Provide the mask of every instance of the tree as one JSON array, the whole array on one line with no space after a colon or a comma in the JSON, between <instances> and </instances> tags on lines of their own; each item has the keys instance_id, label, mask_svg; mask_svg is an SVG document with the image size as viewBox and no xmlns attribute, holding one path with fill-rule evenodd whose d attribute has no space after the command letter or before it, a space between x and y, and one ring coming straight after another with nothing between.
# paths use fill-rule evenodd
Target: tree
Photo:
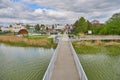
<instances>
[{"instance_id":1,"label":"tree","mask_svg":"<svg viewBox=\"0 0 120 80\"><path fill-rule=\"evenodd\" d=\"M109 32L107 28L108 28L106 24L105 24L101 26L98 33L104 35L110 34L109 33Z\"/></svg>"},{"instance_id":2,"label":"tree","mask_svg":"<svg viewBox=\"0 0 120 80\"><path fill-rule=\"evenodd\" d=\"M82 33L86 33L87 31L88 24L87 23L84 17L81 17L79 21L80 27L80 32Z\"/></svg>"},{"instance_id":3,"label":"tree","mask_svg":"<svg viewBox=\"0 0 120 80\"><path fill-rule=\"evenodd\" d=\"M112 34L110 33L115 34L119 34L120 36L120 13L117 13L113 15L108 22L109 22L108 25L110 28L111 28L109 33Z\"/></svg>"},{"instance_id":4,"label":"tree","mask_svg":"<svg viewBox=\"0 0 120 80\"><path fill-rule=\"evenodd\" d=\"M30 25L28 23L25 27L26 29L30 29Z\"/></svg>"},{"instance_id":5,"label":"tree","mask_svg":"<svg viewBox=\"0 0 120 80\"><path fill-rule=\"evenodd\" d=\"M88 23L84 17L82 17L74 23L74 29L73 27L74 34L85 33L87 33L88 29Z\"/></svg>"},{"instance_id":6,"label":"tree","mask_svg":"<svg viewBox=\"0 0 120 80\"><path fill-rule=\"evenodd\" d=\"M52 25L52 30L54 30L54 25Z\"/></svg>"},{"instance_id":7,"label":"tree","mask_svg":"<svg viewBox=\"0 0 120 80\"><path fill-rule=\"evenodd\" d=\"M50 28L46 27L46 31L50 30L48 29Z\"/></svg>"},{"instance_id":8,"label":"tree","mask_svg":"<svg viewBox=\"0 0 120 80\"><path fill-rule=\"evenodd\" d=\"M45 25L43 24L41 24L41 27L45 27Z\"/></svg>"},{"instance_id":9,"label":"tree","mask_svg":"<svg viewBox=\"0 0 120 80\"><path fill-rule=\"evenodd\" d=\"M10 25L8 26L11 28L14 26Z\"/></svg>"},{"instance_id":10,"label":"tree","mask_svg":"<svg viewBox=\"0 0 120 80\"><path fill-rule=\"evenodd\" d=\"M112 15L112 17L104 24L100 26L102 27L94 28L93 29L94 33L96 34L109 35L120 35L120 13L116 13Z\"/></svg>"},{"instance_id":11,"label":"tree","mask_svg":"<svg viewBox=\"0 0 120 80\"><path fill-rule=\"evenodd\" d=\"M43 32L45 29L45 25L43 24L41 24L40 29L41 27Z\"/></svg>"},{"instance_id":12,"label":"tree","mask_svg":"<svg viewBox=\"0 0 120 80\"><path fill-rule=\"evenodd\" d=\"M35 29L36 31L40 31L40 27L38 23L36 26L35 24Z\"/></svg>"},{"instance_id":13,"label":"tree","mask_svg":"<svg viewBox=\"0 0 120 80\"><path fill-rule=\"evenodd\" d=\"M120 35L120 13L117 13L113 14L113 16L107 21L106 25L107 33L109 34L116 35Z\"/></svg>"},{"instance_id":14,"label":"tree","mask_svg":"<svg viewBox=\"0 0 120 80\"><path fill-rule=\"evenodd\" d=\"M74 34L78 34L79 32L79 23L78 25L79 21L77 20L74 24L73 32Z\"/></svg>"},{"instance_id":15,"label":"tree","mask_svg":"<svg viewBox=\"0 0 120 80\"><path fill-rule=\"evenodd\" d=\"M92 25L87 19L87 23L88 27L87 25L87 30L91 30L92 29Z\"/></svg>"}]
</instances>

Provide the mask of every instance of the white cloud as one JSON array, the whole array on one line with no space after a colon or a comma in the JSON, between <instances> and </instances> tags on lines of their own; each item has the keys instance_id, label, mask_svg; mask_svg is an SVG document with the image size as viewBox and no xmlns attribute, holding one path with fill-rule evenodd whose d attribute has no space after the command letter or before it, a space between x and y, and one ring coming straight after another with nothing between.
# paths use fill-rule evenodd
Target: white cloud
<instances>
[{"instance_id":1,"label":"white cloud","mask_svg":"<svg viewBox=\"0 0 120 80\"><path fill-rule=\"evenodd\" d=\"M91 21L91 20L96 19L102 21L100 22L105 22L112 14L120 11L119 6L120 8L119 2L120 4L120 0L115 1L113 0L20 0L20 2L12 2L9 0L0 0L0 23L6 23L17 22L34 23L49 23L74 23L75 20L82 16L86 18ZM43 8L31 9L30 6L26 5L21 3L21 1L24 1L26 3L36 4L45 7Z\"/></svg>"},{"instance_id":2,"label":"white cloud","mask_svg":"<svg viewBox=\"0 0 120 80\"><path fill-rule=\"evenodd\" d=\"M57 9L66 11L70 11L73 12L69 14L73 14L74 16L74 18L79 15L75 15L72 13L78 14L81 14L78 16L81 16L82 12L83 14L83 16L87 17L89 19L93 16L100 17L102 15L103 18L103 15L101 14L106 14L104 17L105 17L106 15L107 19L109 14L112 15L114 10L116 10L117 13L120 6L120 4L119 6L120 0L115 1L113 0L33 0L35 1L31 0L27 0L27 2L31 3L35 3L39 5L42 5L48 7L55 7ZM108 13L108 11L110 12L112 13ZM103 23L103 20L102 21Z\"/></svg>"},{"instance_id":3,"label":"white cloud","mask_svg":"<svg viewBox=\"0 0 120 80\"><path fill-rule=\"evenodd\" d=\"M34 12L35 15L42 15L43 14L43 10L41 9L36 9Z\"/></svg>"},{"instance_id":4,"label":"white cloud","mask_svg":"<svg viewBox=\"0 0 120 80\"><path fill-rule=\"evenodd\" d=\"M63 12L51 10L45 10L46 14L50 15L48 16L58 17L58 18L62 17L66 17L65 13Z\"/></svg>"},{"instance_id":5,"label":"white cloud","mask_svg":"<svg viewBox=\"0 0 120 80\"><path fill-rule=\"evenodd\" d=\"M37 16L42 15L43 16L44 15L58 18L65 17L66 17L65 13L61 11L58 11L46 9L42 9L38 8L40 9L35 9L34 14L35 15L39 15Z\"/></svg>"}]
</instances>

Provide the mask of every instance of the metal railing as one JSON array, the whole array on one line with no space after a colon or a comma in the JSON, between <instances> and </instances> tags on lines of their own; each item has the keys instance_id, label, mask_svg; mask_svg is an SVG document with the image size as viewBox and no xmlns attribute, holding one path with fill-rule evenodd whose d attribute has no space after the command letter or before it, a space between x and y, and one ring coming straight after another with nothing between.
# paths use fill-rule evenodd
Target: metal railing
<instances>
[{"instance_id":1,"label":"metal railing","mask_svg":"<svg viewBox=\"0 0 120 80\"><path fill-rule=\"evenodd\" d=\"M120 36L88 36L84 37L77 37L72 39L71 37L71 41L75 41L86 40L120 40Z\"/></svg>"},{"instance_id":2,"label":"metal railing","mask_svg":"<svg viewBox=\"0 0 120 80\"><path fill-rule=\"evenodd\" d=\"M71 50L72 50L73 57L75 61L77 68L80 78L80 80L88 80L88 79L81 64L79 59L72 45L71 41L69 41Z\"/></svg>"},{"instance_id":3,"label":"metal railing","mask_svg":"<svg viewBox=\"0 0 120 80\"><path fill-rule=\"evenodd\" d=\"M59 48L60 48L61 40L60 38L59 41L59 42L56 49L55 50L55 51L49 64L47 69L43 78L43 80L50 80L54 67L54 64L56 60Z\"/></svg>"}]
</instances>

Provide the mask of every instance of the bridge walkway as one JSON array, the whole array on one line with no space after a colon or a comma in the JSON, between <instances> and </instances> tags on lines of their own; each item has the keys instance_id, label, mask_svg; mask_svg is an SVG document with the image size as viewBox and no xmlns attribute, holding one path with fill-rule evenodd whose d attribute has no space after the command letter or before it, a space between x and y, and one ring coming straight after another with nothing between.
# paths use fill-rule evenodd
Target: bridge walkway
<instances>
[{"instance_id":1,"label":"bridge walkway","mask_svg":"<svg viewBox=\"0 0 120 80\"><path fill-rule=\"evenodd\" d=\"M49 80L80 80L79 73L78 73L76 65L74 60L70 46L67 35L64 34L62 40L60 47L58 51L58 54L55 62L53 71L51 77L51 79Z\"/></svg>"}]
</instances>

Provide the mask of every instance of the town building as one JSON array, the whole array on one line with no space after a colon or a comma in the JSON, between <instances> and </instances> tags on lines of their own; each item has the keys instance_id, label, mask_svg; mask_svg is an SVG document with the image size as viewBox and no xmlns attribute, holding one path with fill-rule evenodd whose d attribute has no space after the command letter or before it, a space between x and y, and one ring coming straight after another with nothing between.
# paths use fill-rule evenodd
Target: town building
<instances>
[{"instance_id":1,"label":"town building","mask_svg":"<svg viewBox=\"0 0 120 80\"><path fill-rule=\"evenodd\" d=\"M96 27L100 27L101 24L100 24L98 20L94 20L91 22L92 26Z\"/></svg>"},{"instance_id":2,"label":"town building","mask_svg":"<svg viewBox=\"0 0 120 80\"><path fill-rule=\"evenodd\" d=\"M1 27L1 30L4 32L13 32L17 34L25 34L29 32L27 31L24 24L20 23L15 23L7 27ZM21 32L21 30L22 30L22 31Z\"/></svg>"}]
</instances>

